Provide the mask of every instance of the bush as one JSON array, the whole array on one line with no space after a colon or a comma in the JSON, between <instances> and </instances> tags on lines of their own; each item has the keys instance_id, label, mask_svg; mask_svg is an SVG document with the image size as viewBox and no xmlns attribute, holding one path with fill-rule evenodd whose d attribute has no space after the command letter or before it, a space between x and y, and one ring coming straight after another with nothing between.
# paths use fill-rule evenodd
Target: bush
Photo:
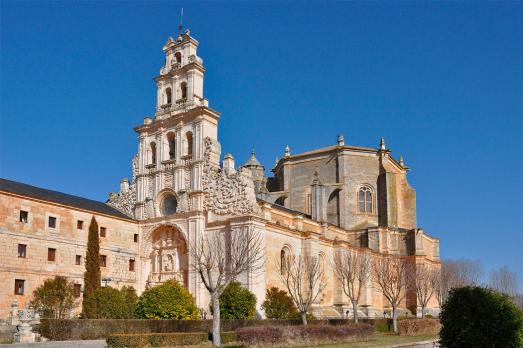
<instances>
[{"instance_id":1,"label":"bush","mask_svg":"<svg viewBox=\"0 0 523 348\"><path fill-rule=\"evenodd\" d=\"M155 347L175 346L192 345L201 345L201 343L206 342L208 338L208 333L196 332L198 333L164 333L142 334L117 334L109 336L106 340L108 347L115 348L125 347L130 348Z\"/></svg>"},{"instance_id":2,"label":"bush","mask_svg":"<svg viewBox=\"0 0 523 348\"><path fill-rule=\"evenodd\" d=\"M147 319L199 319L199 313L194 298L186 288L182 286L174 280L170 280L160 285L147 290L141 295L136 305L134 313L136 318Z\"/></svg>"},{"instance_id":3,"label":"bush","mask_svg":"<svg viewBox=\"0 0 523 348\"><path fill-rule=\"evenodd\" d=\"M407 319L398 321L398 331L399 335L405 336L422 335L420 334L431 335L435 335L439 333L441 326L439 320L435 319Z\"/></svg>"},{"instance_id":4,"label":"bush","mask_svg":"<svg viewBox=\"0 0 523 348\"><path fill-rule=\"evenodd\" d=\"M103 288L95 290L84 299L84 305L90 308L90 314L92 319L129 319L133 318L133 311L138 298L133 287L124 287L120 290L108 286Z\"/></svg>"},{"instance_id":5,"label":"bush","mask_svg":"<svg viewBox=\"0 0 523 348\"><path fill-rule=\"evenodd\" d=\"M50 318L61 319L68 318L72 309L76 306L74 292L74 287L73 283L68 281L65 276L57 276L53 278L46 279L43 284L33 291L33 298L30 303L30 306L38 312L42 318Z\"/></svg>"},{"instance_id":6,"label":"bush","mask_svg":"<svg viewBox=\"0 0 523 348\"><path fill-rule=\"evenodd\" d=\"M443 304L440 316L442 325L440 343L442 347L523 347L523 315L510 300L509 297L488 289L468 286L451 290L447 301Z\"/></svg>"},{"instance_id":7,"label":"bush","mask_svg":"<svg viewBox=\"0 0 523 348\"><path fill-rule=\"evenodd\" d=\"M368 324L351 324L346 326L338 325L334 326L328 325L274 326L261 326L240 328L235 331L238 340L249 345L277 344L281 345L299 343L320 342L333 342L344 341L367 338L373 334L374 330L373 326Z\"/></svg>"},{"instance_id":8,"label":"bush","mask_svg":"<svg viewBox=\"0 0 523 348\"><path fill-rule=\"evenodd\" d=\"M256 313L256 297L254 294L237 282L231 282L225 289L219 299L220 305L220 316L224 319L253 319Z\"/></svg>"},{"instance_id":9,"label":"bush","mask_svg":"<svg viewBox=\"0 0 523 348\"><path fill-rule=\"evenodd\" d=\"M267 318L272 319L295 319L300 317L300 314L293 302L291 298L286 292L275 287L272 287L266 290L266 298L262 305L262 308L265 312Z\"/></svg>"}]
</instances>

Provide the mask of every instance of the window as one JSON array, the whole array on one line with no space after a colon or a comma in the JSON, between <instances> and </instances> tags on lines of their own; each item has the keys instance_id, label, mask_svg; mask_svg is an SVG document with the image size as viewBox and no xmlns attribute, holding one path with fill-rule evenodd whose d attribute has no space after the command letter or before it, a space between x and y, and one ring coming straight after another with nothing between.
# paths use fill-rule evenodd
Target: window
<instances>
[{"instance_id":1,"label":"window","mask_svg":"<svg viewBox=\"0 0 523 348\"><path fill-rule=\"evenodd\" d=\"M129 262L129 271L135 271L135 261L134 259L130 259Z\"/></svg>"},{"instance_id":2,"label":"window","mask_svg":"<svg viewBox=\"0 0 523 348\"><path fill-rule=\"evenodd\" d=\"M78 298L81 296L81 284L74 284L74 295L77 299Z\"/></svg>"},{"instance_id":3,"label":"window","mask_svg":"<svg viewBox=\"0 0 523 348\"><path fill-rule=\"evenodd\" d=\"M176 142L175 135L172 131L167 134L167 138L169 147L169 159L175 159L176 153Z\"/></svg>"},{"instance_id":4,"label":"window","mask_svg":"<svg viewBox=\"0 0 523 348\"><path fill-rule=\"evenodd\" d=\"M166 102L167 104L171 104L172 100L172 92L170 87L168 88L166 88L165 93L166 98Z\"/></svg>"},{"instance_id":5,"label":"window","mask_svg":"<svg viewBox=\"0 0 523 348\"><path fill-rule=\"evenodd\" d=\"M151 156L151 164L156 164L156 144L155 142L151 142L150 146Z\"/></svg>"},{"instance_id":6,"label":"window","mask_svg":"<svg viewBox=\"0 0 523 348\"><path fill-rule=\"evenodd\" d=\"M373 195L372 191L369 187L365 186L361 188L360 188L358 193L359 211L361 213L372 213L373 211Z\"/></svg>"},{"instance_id":7,"label":"window","mask_svg":"<svg viewBox=\"0 0 523 348\"><path fill-rule=\"evenodd\" d=\"M137 243L138 243L138 239L139 241L138 237L139 238L138 235L139 234L134 234L134 242Z\"/></svg>"},{"instance_id":8,"label":"window","mask_svg":"<svg viewBox=\"0 0 523 348\"><path fill-rule=\"evenodd\" d=\"M81 255L76 255L75 260L75 264L77 265L81 265Z\"/></svg>"},{"instance_id":9,"label":"window","mask_svg":"<svg viewBox=\"0 0 523 348\"><path fill-rule=\"evenodd\" d=\"M193 136L192 132L187 132L186 135L186 146L187 144L186 151L186 155L188 156L192 156L193 150Z\"/></svg>"},{"instance_id":10,"label":"window","mask_svg":"<svg viewBox=\"0 0 523 348\"><path fill-rule=\"evenodd\" d=\"M24 295L25 280L17 279L15 279L15 283L14 292L15 295Z\"/></svg>"},{"instance_id":11,"label":"window","mask_svg":"<svg viewBox=\"0 0 523 348\"><path fill-rule=\"evenodd\" d=\"M280 253L280 271L282 275L286 273L286 253L284 249L282 249Z\"/></svg>"},{"instance_id":12,"label":"window","mask_svg":"<svg viewBox=\"0 0 523 348\"><path fill-rule=\"evenodd\" d=\"M24 244L18 244L18 257L21 258L26 258L26 245Z\"/></svg>"},{"instance_id":13,"label":"window","mask_svg":"<svg viewBox=\"0 0 523 348\"><path fill-rule=\"evenodd\" d=\"M100 227L100 237L106 237L106 227Z\"/></svg>"},{"instance_id":14,"label":"window","mask_svg":"<svg viewBox=\"0 0 523 348\"><path fill-rule=\"evenodd\" d=\"M28 212L26 211L21 210L20 213L20 222L27 223L28 221Z\"/></svg>"},{"instance_id":15,"label":"window","mask_svg":"<svg viewBox=\"0 0 523 348\"><path fill-rule=\"evenodd\" d=\"M166 195L161 204L161 209L164 216L172 215L176 213L177 205L177 201L176 197L172 194L167 194L169 195Z\"/></svg>"},{"instance_id":16,"label":"window","mask_svg":"<svg viewBox=\"0 0 523 348\"><path fill-rule=\"evenodd\" d=\"M82 220L78 220L77 223L77 229L82 230L83 228L83 222Z\"/></svg>"},{"instance_id":17,"label":"window","mask_svg":"<svg viewBox=\"0 0 523 348\"><path fill-rule=\"evenodd\" d=\"M56 257L56 249L52 248L48 248L48 261L53 262L55 261Z\"/></svg>"},{"instance_id":18,"label":"window","mask_svg":"<svg viewBox=\"0 0 523 348\"><path fill-rule=\"evenodd\" d=\"M181 90L181 99L186 99L187 97L187 84L186 82L182 82L180 86Z\"/></svg>"},{"instance_id":19,"label":"window","mask_svg":"<svg viewBox=\"0 0 523 348\"><path fill-rule=\"evenodd\" d=\"M56 217L49 216L48 221L48 227L51 228L56 228L56 219L57 221Z\"/></svg>"},{"instance_id":20,"label":"window","mask_svg":"<svg viewBox=\"0 0 523 348\"><path fill-rule=\"evenodd\" d=\"M105 255L100 255L100 267L106 267L107 261L107 256Z\"/></svg>"},{"instance_id":21,"label":"window","mask_svg":"<svg viewBox=\"0 0 523 348\"><path fill-rule=\"evenodd\" d=\"M175 58L177 63L181 63L181 61L182 57L180 52L176 52L175 54Z\"/></svg>"}]
</instances>

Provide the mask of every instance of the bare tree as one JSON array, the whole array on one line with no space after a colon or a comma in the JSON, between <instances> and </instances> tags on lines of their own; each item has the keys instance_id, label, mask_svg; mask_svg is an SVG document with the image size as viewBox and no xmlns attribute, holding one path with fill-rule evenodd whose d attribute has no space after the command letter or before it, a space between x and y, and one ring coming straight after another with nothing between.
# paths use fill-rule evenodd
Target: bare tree
<instances>
[{"instance_id":1,"label":"bare tree","mask_svg":"<svg viewBox=\"0 0 523 348\"><path fill-rule=\"evenodd\" d=\"M295 258L291 255L287 255L280 265L280 277L294 303L300 312L303 324L307 326L307 315L309 308L326 286L324 279L324 270L318 257L301 255L300 257Z\"/></svg>"},{"instance_id":2,"label":"bare tree","mask_svg":"<svg viewBox=\"0 0 523 348\"><path fill-rule=\"evenodd\" d=\"M515 297L517 293L518 287L517 281L517 277L516 273L511 271L507 266L504 266L499 269L492 272L490 276L489 286L495 290L499 292L503 293L511 297Z\"/></svg>"},{"instance_id":3,"label":"bare tree","mask_svg":"<svg viewBox=\"0 0 523 348\"><path fill-rule=\"evenodd\" d=\"M235 229L225 232L210 232L198 238L196 242L190 245L190 252L192 259L191 268L195 273L199 274L203 284L211 296L211 304L213 311L213 345L217 346L221 346L220 327L220 312L219 297L227 286L241 274L254 274L258 272L262 269L264 264L263 241L260 234L249 228L250 229Z\"/></svg>"},{"instance_id":4,"label":"bare tree","mask_svg":"<svg viewBox=\"0 0 523 348\"><path fill-rule=\"evenodd\" d=\"M411 283L415 288L418 303L421 307L421 313L423 319L425 316L425 311L428 303L434 294L439 280L439 273L433 266L426 264L417 264L415 271L415 280Z\"/></svg>"},{"instance_id":5,"label":"bare tree","mask_svg":"<svg viewBox=\"0 0 523 348\"><path fill-rule=\"evenodd\" d=\"M478 285L481 283L481 279L483 275L483 267L480 261L476 260L459 259L461 260L446 260L441 263L441 267L439 273L439 277L434 277L436 298L440 308L446 300L451 289L456 287L460 287L470 285Z\"/></svg>"},{"instance_id":6,"label":"bare tree","mask_svg":"<svg viewBox=\"0 0 523 348\"><path fill-rule=\"evenodd\" d=\"M394 332L397 332L397 309L401 301L406 297L406 287L409 282L408 278L411 274L409 271L409 265L407 261L404 257L394 256L387 256L374 259L373 268L375 276L375 280L378 285L378 288L391 305L393 310L392 312L393 326Z\"/></svg>"},{"instance_id":7,"label":"bare tree","mask_svg":"<svg viewBox=\"0 0 523 348\"><path fill-rule=\"evenodd\" d=\"M481 284L481 280L484 274L483 266L479 260L460 259L458 260L447 260L443 262L443 266L447 268L449 273L448 273L451 284L451 288L472 285L477 285Z\"/></svg>"},{"instance_id":8,"label":"bare tree","mask_svg":"<svg viewBox=\"0 0 523 348\"><path fill-rule=\"evenodd\" d=\"M367 282L370 276L370 269L371 267L369 255L356 251L348 250L344 250L338 250L334 256L334 269L342 284L343 290L351 301L353 309L353 317L356 324L358 321L358 304L364 284Z\"/></svg>"}]
</instances>

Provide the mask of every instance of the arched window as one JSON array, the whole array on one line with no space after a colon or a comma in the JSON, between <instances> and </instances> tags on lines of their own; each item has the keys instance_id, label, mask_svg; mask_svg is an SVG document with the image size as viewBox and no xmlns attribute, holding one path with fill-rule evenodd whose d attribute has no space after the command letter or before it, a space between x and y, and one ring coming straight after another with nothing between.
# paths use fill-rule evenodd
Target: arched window
<instances>
[{"instance_id":1,"label":"arched window","mask_svg":"<svg viewBox=\"0 0 523 348\"><path fill-rule=\"evenodd\" d=\"M175 159L176 153L176 142L175 135L173 132L169 132L167 135L167 139L169 147L169 159Z\"/></svg>"},{"instance_id":2,"label":"arched window","mask_svg":"<svg viewBox=\"0 0 523 348\"><path fill-rule=\"evenodd\" d=\"M150 144L151 158L151 164L156 164L156 144L155 142L151 142Z\"/></svg>"},{"instance_id":3,"label":"arched window","mask_svg":"<svg viewBox=\"0 0 523 348\"><path fill-rule=\"evenodd\" d=\"M187 97L187 84L186 82L182 82L180 86L181 92L181 97L182 99L186 99Z\"/></svg>"},{"instance_id":4,"label":"arched window","mask_svg":"<svg viewBox=\"0 0 523 348\"><path fill-rule=\"evenodd\" d=\"M182 58L181 53L182 52L176 52L175 55L176 63L181 63Z\"/></svg>"},{"instance_id":5,"label":"arched window","mask_svg":"<svg viewBox=\"0 0 523 348\"><path fill-rule=\"evenodd\" d=\"M373 192L371 188L367 186L364 186L359 189L358 194L359 212L362 213L372 213L373 211Z\"/></svg>"},{"instance_id":6,"label":"arched window","mask_svg":"<svg viewBox=\"0 0 523 348\"><path fill-rule=\"evenodd\" d=\"M280 254L280 272L283 276L287 271L288 265L289 260L288 259L289 256L288 249L284 247L284 248L281 249Z\"/></svg>"},{"instance_id":7,"label":"arched window","mask_svg":"<svg viewBox=\"0 0 523 348\"><path fill-rule=\"evenodd\" d=\"M167 104L171 104L172 98L172 91L170 87L169 87L165 89L166 102Z\"/></svg>"},{"instance_id":8,"label":"arched window","mask_svg":"<svg viewBox=\"0 0 523 348\"><path fill-rule=\"evenodd\" d=\"M188 156L192 156L193 152L193 135L190 131L186 133L186 147L187 145L186 151L186 155Z\"/></svg>"}]
</instances>

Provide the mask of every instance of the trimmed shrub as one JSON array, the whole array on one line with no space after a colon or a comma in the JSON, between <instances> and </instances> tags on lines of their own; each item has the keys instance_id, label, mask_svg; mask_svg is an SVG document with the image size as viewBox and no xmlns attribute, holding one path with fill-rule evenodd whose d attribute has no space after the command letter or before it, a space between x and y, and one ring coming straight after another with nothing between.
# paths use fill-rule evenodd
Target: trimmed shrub
<instances>
[{"instance_id":1,"label":"trimmed shrub","mask_svg":"<svg viewBox=\"0 0 523 348\"><path fill-rule=\"evenodd\" d=\"M109 348L121 348L125 347L130 348L155 347L175 346L192 345L199 345L207 341L208 337L208 333L197 332L193 333L164 333L142 334L117 334L109 336L106 341Z\"/></svg>"},{"instance_id":2,"label":"trimmed shrub","mask_svg":"<svg viewBox=\"0 0 523 348\"><path fill-rule=\"evenodd\" d=\"M344 326L338 325L318 325L284 326L268 326L248 327L240 328L235 331L238 340L248 345L281 344L310 343L308 342L334 342L354 340L367 338L373 334L374 330L373 326L368 324L352 324Z\"/></svg>"},{"instance_id":3,"label":"trimmed shrub","mask_svg":"<svg viewBox=\"0 0 523 348\"><path fill-rule=\"evenodd\" d=\"M479 287L468 287L451 289L447 301L443 304L440 316L442 325L440 336L440 346L445 347L523 347L523 313L517 309L508 296L500 294L492 290Z\"/></svg>"},{"instance_id":4,"label":"trimmed shrub","mask_svg":"<svg viewBox=\"0 0 523 348\"><path fill-rule=\"evenodd\" d=\"M120 290L108 286L103 288L95 290L88 296L84 300L84 304L90 308L90 314L93 319L131 319L133 316L133 311L138 298L133 287L124 287Z\"/></svg>"},{"instance_id":5,"label":"trimmed shrub","mask_svg":"<svg viewBox=\"0 0 523 348\"><path fill-rule=\"evenodd\" d=\"M30 306L38 312L42 318L47 318L64 319L69 317L72 309L76 306L76 302L74 294L74 286L72 282L68 281L66 277L60 276L56 276L53 278L46 279L43 284L33 291L33 298L30 302Z\"/></svg>"},{"instance_id":6,"label":"trimmed shrub","mask_svg":"<svg viewBox=\"0 0 523 348\"><path fill-rule=\"evenodd\" d=\"M266 316L270 319L295 319L300 318L300 314L298 310L294 304L290 296L283 290L281 290L276 287L272 287L266 290L266 298L262 305L262 308L265 312Z\"/></svg>"},{"instance_id":7,"label":"trimmed shrub","mask_svg":"<svg viewBox=\"0 0 523 348\"><path fill-rule=\"evenodd\" d=\"M225 289L219 299L220 305L220 316L224 319L253 319L256 313L256 296L238 282L231 282Z\"/></svg>"},{"instance_id":8,"label":"trimmed shrub","mask_svg":"<svg viewBox=\"0 0 523 348\"><path fill-rule=\"evenodd\" d=\"M406 319L398 321L398 331L399 335L405 336L422 335L420 334L431 335L435 335L439 333L441 326L439 320L435 319Z\"/></svg>"},{"instance_id":9,"label":"trimmed shrub","mask_svg":"<svg viewBox=\"0 0 523 348\"><path fill-rule=\"evenodd\" d=\"M194 298L187 289L174 280L170 280L160 285L147 290L141 295L136 305L134 313L136 318L147 319L199 319L199 313Z\"/></svg>"}]
</instances>

